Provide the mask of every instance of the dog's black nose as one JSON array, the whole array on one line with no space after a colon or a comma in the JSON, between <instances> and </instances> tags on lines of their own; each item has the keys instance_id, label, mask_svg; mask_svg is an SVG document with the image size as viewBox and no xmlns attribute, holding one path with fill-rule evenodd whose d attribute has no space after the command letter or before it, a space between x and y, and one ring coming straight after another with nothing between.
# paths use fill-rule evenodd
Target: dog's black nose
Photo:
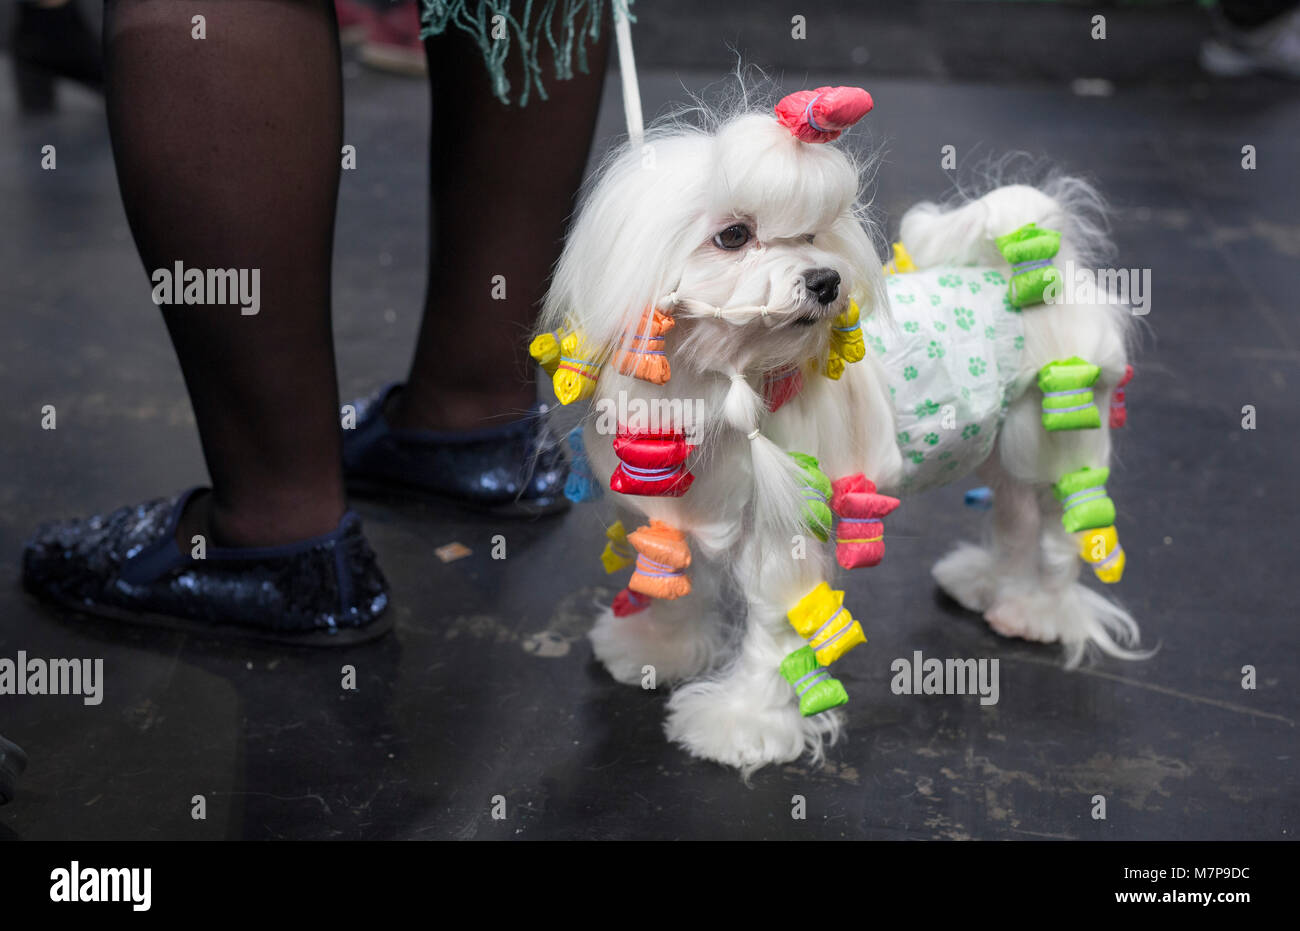
<instances>
[{"instance_id":1,"label":"dog's black nose","mask_svg":"<svg viewBox=\"0 0 1300 931\"><path fill-rule=\"evenodd\" d=\"M835 270L828 268L818 268L807 270L804 274L805 285L809 293L815 296L819 304L824 305L832 303L838 295L840 276Z\"/></svg>"}]
</instances>

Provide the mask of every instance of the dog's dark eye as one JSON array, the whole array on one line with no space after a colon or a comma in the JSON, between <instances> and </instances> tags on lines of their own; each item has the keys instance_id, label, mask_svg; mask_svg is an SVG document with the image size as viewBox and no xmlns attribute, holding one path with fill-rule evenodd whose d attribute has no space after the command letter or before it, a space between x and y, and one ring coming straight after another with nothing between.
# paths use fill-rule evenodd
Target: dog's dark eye
<instances>
[{"instance_id":1,"label":"dog's dark eye","mask_svg":"<svg viewBox=\"0 0 1300 931\"><path fill-rule=\"evenodd\" d=\"M736 250L747 244L752 239L752 234L748 227L742 224L733 224L715 235L713 239L714 244L720 248L730 250Z\"/></svg>"},{"instance_id":2,"label":"dog's dark eye","mask_svg":"<svg viewBox=\"0 0 1300 931\"><path fill-rule=\"evenodd\" d=\"M809 244L813 243L815 238L815 234L806 234L804 237L805 242Z\"/></svg>"}]
</instances>

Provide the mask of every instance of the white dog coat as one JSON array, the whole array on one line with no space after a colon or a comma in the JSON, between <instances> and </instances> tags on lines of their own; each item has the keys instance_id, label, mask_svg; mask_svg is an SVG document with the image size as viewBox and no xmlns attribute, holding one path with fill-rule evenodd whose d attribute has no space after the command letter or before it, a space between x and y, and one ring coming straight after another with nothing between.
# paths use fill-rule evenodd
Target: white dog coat
<instances>
[{"instance_id":1,"label":"white dog coat","mask_svg":"<svg viewBox=\"0 0 1300 931\"><path fill-rule=\"evenodd\" d=\"M914 492L950 482L974 469L988 457L1010 402L1022 392L1035 373L1021 371L1024 340L1021 312L1006 299L1007 279L999 270L979 267L942 267L887 276L886 283L894 325L890 328L874 315L863 322L865 342L884 367L895 409L899 443L904 461L899 491Z\"/></svg>"}]
</instances>

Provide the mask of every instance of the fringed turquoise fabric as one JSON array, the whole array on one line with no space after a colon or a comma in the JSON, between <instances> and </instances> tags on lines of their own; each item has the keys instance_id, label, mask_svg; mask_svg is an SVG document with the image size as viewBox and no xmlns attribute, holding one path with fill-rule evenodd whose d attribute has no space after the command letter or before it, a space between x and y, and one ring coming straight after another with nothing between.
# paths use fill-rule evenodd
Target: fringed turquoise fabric
<instances>
[{"instance_id":1,"label":"fringed turquoise fabric","mask_svg":"<svg viewBox=\"0 0 1300 931\"><path fill-rule=\"evenodd\" d=\"M514 48L523 66L525 78L517 103L525 107L534 88L543 101L547 98L538 56L544 40L554 52L556 80L568 80L574 75L574 58L578 72L588 73L586 41L598 42L606 0L422 0L422 38L442 34L454 26L474 38L481 49L497 98L509 105L511 86L505 74L506 63ZM607 0L615 9L626 12L633 0Z\"/></svg>"}]
</instances>

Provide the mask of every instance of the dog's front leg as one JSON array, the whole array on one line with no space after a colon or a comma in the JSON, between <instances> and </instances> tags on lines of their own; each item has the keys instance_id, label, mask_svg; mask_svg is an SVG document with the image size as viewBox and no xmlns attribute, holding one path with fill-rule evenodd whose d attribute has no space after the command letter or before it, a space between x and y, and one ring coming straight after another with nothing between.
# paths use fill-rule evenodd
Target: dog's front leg
<instances>
[{"instance_id":1,"label":"dog's front leg","mask_svg":"<svg viewBox=\"0 0 1300 931\"><path fill-rule=\"evenodd\" d=\"M695 756L739 768L746 776L764 765L795 760L807 751L820 758L824 737L835 739L842 721L834 710L810 717L802 717L793 689L780 672L781 660L806 644L787 621L786 613L827 575L826 557L810 548L806 554L786 541L745 541L733 562L745 598L744 635L737 654L718 674L679 687L670 700L666 734Z\"/></svg>"},{"instance_id":2,"label":"dog's front leg","mask_svg":"<svg viewBox=\"0 0 1300 931\"><path fill-rule=\"evenodd\" d=\"M697 552L691 568L692 592L687 596L672 600L647 598L649 605L639 612L623 617L616 616L610 606L602 610L589 634L594 653L614 679L625 684L643 685L650 674L657 685L680 682L700 674L710 667L723 642L724 630L718 606L718 569Z\"/></svg>"},{"instance_id":3,"label":"dog's front leg","mask_svg":"<svg viewBox=\"0 0 1300 931\"><path fill-rule=\"evenodd\" d=\"M657 685L679 682L704 672L712 663L725 637L719 609L718 565L723 564L739 520L739 508L709 481L699 481L682 497L614 494L628 533L657 521L682 533L689 543L691 562L685 573L690 582L690 593L676 598L656 598L644 593L632 595L644 608L620 618L610 606L600 612L589 635L595 655L617 681L639 686L651 672ZM602 435L592 424L583 439L595 481L608 488L619 461L607 435Z\"/></svg>"}]
</instances>

